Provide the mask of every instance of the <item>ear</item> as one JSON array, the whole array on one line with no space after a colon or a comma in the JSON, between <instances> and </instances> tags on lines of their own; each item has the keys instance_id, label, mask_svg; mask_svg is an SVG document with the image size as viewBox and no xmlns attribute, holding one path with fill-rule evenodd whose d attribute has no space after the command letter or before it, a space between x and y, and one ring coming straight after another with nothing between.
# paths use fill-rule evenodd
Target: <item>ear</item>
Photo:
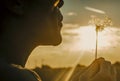
<instances>
[{"instance_id":1,"label":"ear","mask_svg":"<svg viewBox=\"0 0 120 81\"><path fill-rule=\"evenodd\" d=\"M9 11L16 15L23 15L24 11L23 7L24 9L24 1L22 0L8 0L7 7Z\"/></svg>"}]
</instances>

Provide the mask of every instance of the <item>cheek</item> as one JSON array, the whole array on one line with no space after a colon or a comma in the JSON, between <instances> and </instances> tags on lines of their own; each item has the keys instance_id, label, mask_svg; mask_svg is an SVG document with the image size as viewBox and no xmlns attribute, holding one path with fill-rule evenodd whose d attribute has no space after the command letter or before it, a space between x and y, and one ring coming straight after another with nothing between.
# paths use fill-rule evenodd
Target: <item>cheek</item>
<instances>
[{"instance_id":1,"label":"cheek","mask_svg":"<svg viewBox=\"0 0 120 81\"><path fill-rule=\"evenodd\" d=\"M33 40L39 43L37 44L48 45L57 45L61 43L61 39L60 28L58 25L58 20L56 19L58 19L56 14L52 15L54 14L50 15L46 15L48 16L46 17L42 20L41 19L40 23L35 24L33 29L31 30L34 30L34 34L33 39L35 35L35 40Z\"/></svg>"},{"instance_id":2,"label":"cheek","mask_svg":"<svg viewBox=\"0 0 120 81\"><path fill-rule=\"evenodd\" d=\"M41 39L44 43L45 44L53 45L57 45L61 43L61 36L60 32L55 25L48 25L50 26L46 26L42 32L41 30L40 37L40 41Z\"/></svg>"}]
</instances>

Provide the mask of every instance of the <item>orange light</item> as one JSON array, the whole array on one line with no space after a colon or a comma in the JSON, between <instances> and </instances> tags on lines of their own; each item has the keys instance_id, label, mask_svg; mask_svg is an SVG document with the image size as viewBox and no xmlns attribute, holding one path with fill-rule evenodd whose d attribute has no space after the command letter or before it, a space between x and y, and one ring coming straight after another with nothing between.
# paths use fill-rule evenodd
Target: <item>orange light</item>
<instances>
[{"instance_id":1,"label":"orange light","mask_svg":"<svg viewBox=\"0 0 120 81\"><path fill-rule=\"evenodd\" d=\"M54 5L54 7L56 7L60 1L61 0L57 0Z\"/></svg>"}]
</instances>

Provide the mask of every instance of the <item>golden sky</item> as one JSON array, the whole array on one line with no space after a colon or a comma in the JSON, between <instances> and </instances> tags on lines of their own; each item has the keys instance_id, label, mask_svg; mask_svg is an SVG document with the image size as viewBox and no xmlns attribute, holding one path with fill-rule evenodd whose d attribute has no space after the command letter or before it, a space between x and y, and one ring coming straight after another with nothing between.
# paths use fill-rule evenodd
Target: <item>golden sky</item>
<instances>
[{"instance_id":1,"label":"golden sky","mask_svg":"<svg viewBox=\"0 0 120 81\"><path fill-rule=\"evenodd\" d=\"M42 64L46 64L51 66L54 67L65 67L74 66L79 63L80 64L84 65L88 65L94 60L95 52L95 30L94 26L89 25L88 22L90 20L90 16L93 15L102 18L106 15L110 17L111 18L114 25L106 28L101 32L99 33L98 46L98 57L103 57L113 63L117 61L120 61L120 53L119 55L120 49L120 32L119 23L120 19L118 14L120 14L120 10L116 10L120 7L119 2L120 4L120 0L65 0L65 3L62 9L61 10L63 14L64 18L63 24L64 23L62 31L61 31L63 39L62 43L58 46L40 46L35 49L31 54L31 56L30 56L26 66L28 67L41 66Z\"/></svg>"}]
</instances>

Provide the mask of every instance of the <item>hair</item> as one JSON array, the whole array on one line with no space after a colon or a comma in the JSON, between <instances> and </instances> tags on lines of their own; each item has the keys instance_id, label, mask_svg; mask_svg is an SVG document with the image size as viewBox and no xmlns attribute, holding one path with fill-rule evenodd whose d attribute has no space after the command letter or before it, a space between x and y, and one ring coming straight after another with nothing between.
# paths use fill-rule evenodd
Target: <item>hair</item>
<instances>
[{"instance_id":1,"label":"hair","mask_svg":"<svg viewBox=\"0 0 120 81\"><path fill-rule=\"evenodd\" d=\"M21 0L19 0L0 0L0 25L1 25L4 18L8 13L15 15L13 12L12 14L8 8L10 6L14 6L14 4L20 5L19 1ZM39 0L41 1L41 5L40 3L41 7L42 10L47 10L52 6L54 5L54 3L58 0ZM35 0L22 0L23 1L28 3L29 4L33 4ZM61 0L61 1L62 1L63 0ZM36 5L36 2L35 3ZM48 5L45 5L46 4ZM43 8L44 6L44 9Z\"/></svg>"}]
</instances>

